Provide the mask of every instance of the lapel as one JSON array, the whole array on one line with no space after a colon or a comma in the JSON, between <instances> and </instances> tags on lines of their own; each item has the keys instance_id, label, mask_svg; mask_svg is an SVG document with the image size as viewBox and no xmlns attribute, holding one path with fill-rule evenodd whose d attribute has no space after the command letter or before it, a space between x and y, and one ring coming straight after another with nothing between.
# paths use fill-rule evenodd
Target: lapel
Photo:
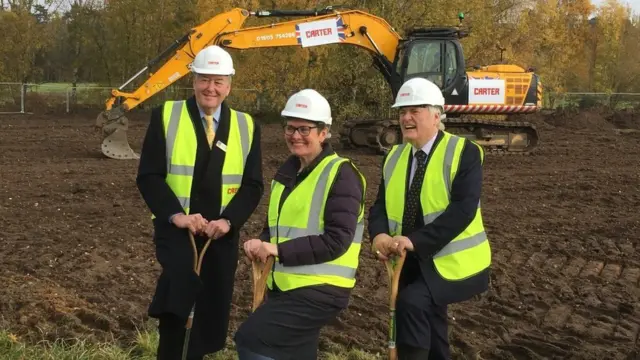
<instances>
[{"instance_id":1,"label":"lapel","mask_svg":"<svg viewBox=\"0 0 640 360\"><path fill-rule=\"evenodd\" d=\"M228 145L228 140L230 128L230 110L225 100L221 105L221 112L217 130L214 137L212 149L209 151L205 135L204 142L205 150L210 153L209 165L213 165L217 178L221 173L222 165L225 159L226 152L216 145L216 144L220 143L224 145Z\"/></svg>"},{"instance_id":2,"label":"lapel","mask_svg":"<svg viewBox=\"0 0 640 360\"><path fill-rule=\"evenodd\" d=\"M192 121L196 133L197 143L197 150L198 154L202 151L207 151L206 135L204 129L201 116L196 103L195 96L193 96L187 99L187 106L188 112Z\"/></svg>"}]
</instances>

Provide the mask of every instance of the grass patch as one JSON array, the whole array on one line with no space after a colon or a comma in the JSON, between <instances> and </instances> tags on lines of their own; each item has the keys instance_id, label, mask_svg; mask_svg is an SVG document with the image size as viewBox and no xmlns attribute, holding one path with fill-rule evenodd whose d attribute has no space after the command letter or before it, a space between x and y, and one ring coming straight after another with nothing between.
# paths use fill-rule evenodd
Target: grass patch
<instances>
[{"instance_id":1,"label":"grass patch","mask_svg":"<svg viewBox=\"0 0 640 360\"><path fill-rule=\"evenodd\" d=\"M123 348L111 343L94 343L84 340L65 341L59 340L54 342L42 341L36 344L27 344L23 342L15 335L7 331L0 331L0 359L5 360L141 360L155 360L158 339L158 335L156 331L143 330L138 332L133 344L128 348ZM328 360L366 360L383 359L385 354L370 354L357 349L348 350L332 344L329 351L320 354L319 359ZM207 360L237 360L238 358L234 349L227 349L214 355L206 357Z\"/></svg>"}]
</instances>

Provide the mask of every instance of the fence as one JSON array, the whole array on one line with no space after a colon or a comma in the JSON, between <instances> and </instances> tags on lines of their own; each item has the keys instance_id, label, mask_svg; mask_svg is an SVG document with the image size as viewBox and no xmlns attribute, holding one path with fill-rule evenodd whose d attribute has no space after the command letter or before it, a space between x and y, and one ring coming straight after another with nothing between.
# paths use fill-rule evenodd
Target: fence
<instances>
[{"instance_id":1,"label":"fence","mask_svg":"<svg viewBox=\"0 0 640 360\"><path fill-rule=\"evenodd\" d=\"M25 113L25 98L26 84L16 83L0 82L0 114L6 114Z\"/></svg>"},{"instance_id":2,"label":"fence","mask_svg":"<svg viewBox=\"0 0 640 360\"><path fill-rule=\"evenodd\" d=\"M85 84L74 87L66 83L59 84L55 83L44 84L0 83L0 113L7 114L59 112L73 113L84 110L88 110L98 112L105 108L105 101L110 98L112 87L106 87L93 84ZM327 91L319 90L329 101L332 105L335 119L343 117L369 117L380 118L391 116L391 100L390 92L386 89L376 89L360 92L350 88L343 88L336 91ZM246 88L233 88L227 101L236 109L253 113L262 117L277 116L285 104L287 99L295 90L276 89L262 92L256 89ZM194 89L187 87L180 87L172 85L136 106L132 111L144 111L156 106L167 100L175 100L184 99L192 95ZM376 96L376 90L381 94Z\"/></svg>"},{"instance_id":3,"label":"fence","mask_svg":"<svg viewBox=\"0 0 640 360\"><path fill-rule=\"evenodd\" d=\"M73 87L69 84L44 84L0 83L0 114L10 114L56 112L72 113L82 110L101 111L105 107L105 102L110 96L112 88L90 84L85 84ZM392 116L390 91L383 89L374 89L358 90L346 87L330 92L319 90L329 100L334 110L336 119L347 117L356 118L368 117L377 118L387 118ZM546 92L544 96L543 107L547 109L604 107L617 110L628 108L640 109L640 93L554 93ZM283 107L288 97L293 91L281 89L264 91L248 88L233 88L228 100L234 108L265 116L272 115L276 116ZM167 100L184 99L192 95L192 89L187 87L170 86L137 106L133 111L143 111L158 105Z\"/></svg>"},{"instance_id":4,"label":"fence","mask_svg":"<svg viewBox=\"0 0 640 360\"><path fill-rule=\"evenodd\" d=\"M45 84L11 83L0 83L0 113L9 114L50 111L54 110L63 111L69 113L81 109L97 109L104 108L106 100L110 97L113 88L93 85L82 85L74 87L67 84ZM170 87L150 98L139 106L140 109L156 106L164 101L172 99L183 99L191 95L192 89L188 88ZM234 89L246 103L252 103L259 109L260 105L255 89ZM231 95L230 99L235 98Z\"/></svg>"},{"instance_id":5,"label":"fence","mask_svg":"<svg viewBox=\"0 0 640 360\"><path fill-rule=\"evenodd\" d=\"M583 109L590 108L602 107L614 110L635 109L640 109L640 93L590 93L568 92L566 93L545 93L543 96L543 107L548 109L569 108L579 108Z\"/></svg>"}]
</instances>

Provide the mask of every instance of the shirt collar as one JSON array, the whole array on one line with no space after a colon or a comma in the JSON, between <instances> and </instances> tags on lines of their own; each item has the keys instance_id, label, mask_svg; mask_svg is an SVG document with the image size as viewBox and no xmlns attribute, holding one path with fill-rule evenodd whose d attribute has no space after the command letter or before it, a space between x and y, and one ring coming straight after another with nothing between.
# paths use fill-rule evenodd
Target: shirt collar
<instances>
[{"instance_id":1,"label":"shirt collar","mask_svg":"<svg viewBox=\"0 0 640 360\"><path fill-rule=\"evenodd\" d=\"M422 147L422 151L426 152L424 153L428 155L429 155L431 149L433 145L435 140L437 137L438 133L437 133ZM412 146L412 155L416 156L415 155L415 153L419 150Z\"/></svg>"},{"instance_id":2,"label":"shirt collar","mask_svg":"<svg viewBox=\"0 0 640 360\"><path fill-rule=\"evenodd\" d=\"M219 121L221 112L221 105L219 105L213 115L214 121L217 123ZM202 120L203 118L204 120L205 113L202 109L199 104L196 103Z\"/></svg>"}]
</instances>

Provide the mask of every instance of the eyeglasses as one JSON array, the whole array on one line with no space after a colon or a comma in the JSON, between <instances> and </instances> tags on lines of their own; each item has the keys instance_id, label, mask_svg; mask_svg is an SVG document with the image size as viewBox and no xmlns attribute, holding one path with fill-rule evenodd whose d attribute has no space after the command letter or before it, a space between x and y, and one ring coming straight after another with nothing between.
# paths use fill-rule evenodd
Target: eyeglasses
<instances>
[{"instance_id":1,"label":"eyeglasses","mask_svg":"<svg viewBox=\"0 0 640 360\"><path fill-rule=\"evenodd\" d=\"M297 127L290 125L284 125L284 130L286 135L292 135L297 131L303 136L307 136L310 134L310 130L318 127L316 126L301 126Z\"/></svg>"}]
</instances>

